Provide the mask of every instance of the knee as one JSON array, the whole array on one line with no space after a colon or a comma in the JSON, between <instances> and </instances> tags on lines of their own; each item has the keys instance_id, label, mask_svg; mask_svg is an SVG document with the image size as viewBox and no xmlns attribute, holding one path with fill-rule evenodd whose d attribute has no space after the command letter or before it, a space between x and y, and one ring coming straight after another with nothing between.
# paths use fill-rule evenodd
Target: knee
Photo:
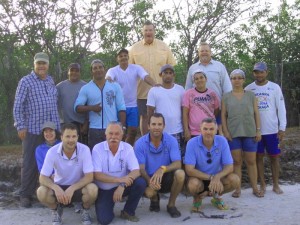
<instances>
[{"instance_id":1,"label":"knee","mask_svg":"<svg viewBox=\"0 0 300 225\"><path fill-rule=\"evenodd\" d=\"M256 164L256 159L254 158L245 158L246 165L249 166L255 166Z\"/></svg>"},{"instance_id":2,"label":"knee","mask_svg":"<svg viewBox=\"0 0 300 225\"><path fill-rule=\"evenodd\" d=\"M37 197L40 202L43 203L47 202L49 196L53 194L52 193L53 191L47 187L44 186L40 186L37 190Z\"/></svg>"},{"instance_id":3,"label":"knee","mask_svg":"<svg viewBox=\"0 0 300 225\"><path fill-rule=\"evenodd\" d=\"M135 188L139 189L137 190L142 190L144 192L147 186L146 180L144 178L140 177L139 177L135 179L133 184Z\"/></svg>"},{"instance_id":4,"label":"knee","mask_svg":"<svg viewBox=\"0 0 300 225\"><path fill-rule=\"evenodd\" d=\"M82 189L82 193L84 196L88 196L86 197L91 201L95 201L97 197L98 193L98 187L93 183L89 183L91 184L86 185L86 187Z\"/></svg>"},{"instance_id":5,"label":"knee","mask_svg":"<svg viewBox=\"0 0 300 225\"><path fill-rule=\"evenodd\" d=\"M107 215L102 214L104 215L100 214L102 215L97 215L97 219L100 225L107 225L111 223L114 218L114 217L113 213L112 215L109 215L105 214Z\"/></svg>"},{"instance_id":6,"label":"knee","mask_svg":"<svg viewBox=\"0 0 300 225\"><path fill-rule=\"evenodd\" d=\"M148 186L145 190L144 194L146 198L151 198L155 196L156 196L157 192L149 187Z\"/></svg>"},{"instance_id":7,"label":"knee","mask_svg":"<svg viewBox=\"0 0 300 225\"><path fill-rule=\"evenodd\" d=\"M187 185L188 189L188 190L190 193L190 194L194 195L200 191L200 192L202 191L204 187L202 182L200 182L200 180L196 178L190 178Z\"/></svg>"},{"instance_id":8,"label":"knee","mask_svg":"<svg viewBox=\"0 0 300 225\"><path fill-rule=\"evenodd\" d=\"M232 186L232 187L236 188L240 186L240 180L239 176L233 173L231 173L228 177L229 182Z\"/></svg>"},{"instance_id":9,"label":"knee","mask_svg":"<svg viewBox=\"0 0 300 225\"><path fill-rule=\"evenodd\" d=\"M234 165L237 166L242 166L242 157L234 157Z\"/></svg>"},{"instance_id":10,"label":"knee","mask_svg":"<svg viewBox=\"0 0 300 225\"><path fill-rule=\"evenodd\" d=\"M174 175L176 182L182 184L180 183L184 183L185 177L185 172L181 169L179 169L175 171Z\"/></svg>"}]
</instances>

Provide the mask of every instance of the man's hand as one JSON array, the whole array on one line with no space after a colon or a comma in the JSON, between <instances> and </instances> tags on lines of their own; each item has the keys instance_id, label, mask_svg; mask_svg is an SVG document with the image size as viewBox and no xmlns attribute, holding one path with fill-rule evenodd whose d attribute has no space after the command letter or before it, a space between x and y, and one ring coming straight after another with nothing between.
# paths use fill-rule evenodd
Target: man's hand
<instances>
[{"instance_id":1,"label":"man's hand","mask_svg":"<svg viewBox=\"0 0 300 225\"><path fill-rule=\"evenodd\" d=\"M161 183L164 172L163 171L160 167L153 175L150 180L149 186L154 190L159 190L161 187Z\"/></svg>"},{"instance_id":2,"label":"man's hand","mask_svg":"<svg viewBox=\"0 0 300 225\"><path fill-rule=\"evenodd\" d=\"M277 136L280 142L282 141L285 135L285 131L279 130Z\"/></svg>"},{"instance_id":3,"label":"man's hand","mask_svg":"<svg viewBox=\"0 0 300 225\"><path fill-rule=\"evenodd\" d=\"M18 133L19 138L23 141L25 138L27 133L27 129L21 129L23 130L19 130Z\"/></svg>"},{"instance_id":4,"label":"man's hand","mask_svg":"<svg viewBox=\"0 0 300 225\"><path fill-rule=\"evenodd\" d=\"M124 176L126 177L122 177L120 180L120 183L125 183L125 186L128 187L132 185L134 180L133 178L129 176Z\"/></svg>"},{"instance_id":5,"label":"man's hand","mask_svg":"<svg viewBox=\"0 0 300 225\"><path fill-rule=\"evenodd\" d=\"M69 204L66 202L68 202L67 198L65 194L65 192L61 187L57 186L54 190L54 192L58 202L63 204L65 205Z\"/></svg>"},{"instance_id":6,"label":"man's hand","mask_svg":"<svg viewBox=\"0 0 300 225\"><path fill-rule=\"evenodd\" d=\"M113 197L113 201L116 202L120 202L122 199L123 194L125 189L125 188L126 187L118 186L114 193Z\"/></svg>"},{"instance_id":7,"label":"man's hand","mask_svg":"<svg viewBox=\"0 0 300 225\"><path fill-rule=\"evenodd\" d=\"M101 103L98 104L89 106L91 107L91 111L98 113L101 112L102 109L101 104Z\"/></svg>"},{"instance_id":8,"label":"man's hand","mask_svg":"<svg viewBox=\"0 0 300 225\"><path fill-rule=\"evenodd\" d=\"M68 203L64 205L66 205L70 204L74 193L75 191L71 185L70 187L65 190L65 197L67 202Z\"/></svg>"},{"instance_id":9,"label":"man's hand","mask_svg":"<svg viewBox=\"0 0 300 225\"><path fill-rule=\"evenodd\" d=\"M224 187L219 177L217 175L213 177L210 182L209 187L208 187L210 192L215 193L222 194L223 190L224 192Z\"/></svg>"}]
</instances>

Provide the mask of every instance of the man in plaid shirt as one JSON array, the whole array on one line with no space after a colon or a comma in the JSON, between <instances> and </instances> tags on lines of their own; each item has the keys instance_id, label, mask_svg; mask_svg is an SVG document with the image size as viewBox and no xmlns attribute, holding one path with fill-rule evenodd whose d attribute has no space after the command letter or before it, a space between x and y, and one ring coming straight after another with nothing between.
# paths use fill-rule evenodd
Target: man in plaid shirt
<instances>
[{"instance_id":1,"label":"man in plaid shirt","mask_svg":"<svg viewBox=\"0 0 300 225\"><path fill-rule=\"evenodd\" d=\"M21 206L26 208L31 207L31 196L35 193L38 176L37 166L35 162L35 149L40 143L40 138L39 136L43 123L50 120L56 124L56 129L60 130L59 116L57 108L57 91L53 79L48 75L49 63L49 58L46 53L40 52L35 55L34 60L34 70L28 75L23 77L19 82L16 92L13 112L15 124L14 124L18 131L18 135L22 141L22 145L23 159L21 173L21 187L20 194Z\"/></svg>"}]
</instances>

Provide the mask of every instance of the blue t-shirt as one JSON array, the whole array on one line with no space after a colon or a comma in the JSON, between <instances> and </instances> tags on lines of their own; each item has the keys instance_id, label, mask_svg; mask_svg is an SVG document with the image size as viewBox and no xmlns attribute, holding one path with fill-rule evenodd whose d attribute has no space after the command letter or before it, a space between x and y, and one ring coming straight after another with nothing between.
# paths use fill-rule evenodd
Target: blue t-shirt
<instances>
[{"instance_id":1,"label":"blue t-shirt","mask_svg":"<svg viewBox=\"0 0 300 225\"><path fill-rule=\"evenodd\" d=\"M52 147L54 146L50 146L45 143L44 143L40 145L36 148L35 155L36 161L38 168L39 172L40 172L44 163L44 162L46 155L46 154L51 147ZM59 140L58 141L57 139L54 145L55 145L61 142Z\"/></svg>"},{"instance_id":2,"label":"blue t-shirt","mask_svg":"<svg viewBox=\"0 0 300 225\"><path fill-rule=\"evenodd\" d=\"M150 135L149 133L143 136L136 141L134 148L137 159L139 164L145 165L145 169L150 178L162 165L167 166L171 164L172 162L181 160L180 152L177 140L172 136L164 132L163 133L162 140L160 144L157 149L151 142L150 139Z\"/></svg>"},{"instance_id":3,"label":"blue t-shirt","mask_svg":"<svg viewBox=\"0 0 300 225\"><path fill-rule=\"evenodd\" d=\"M222 170L224 166L228 165L233 164L233 158L232 158L228 143L226 139L223 136L215 135L213 145L210 151L211 157L208 156L208 149L203 145L202 138L202 134L189 140L187 144L184 163L186 165L193 165L198 170L204 173L214 175L218 173ZM210 157L212 161L211 163L207 163L207 161Z\"/></svg>"},{"instance_id":4,"label":"blue t-shirt","mask_svg":"<svg viewBox=\"0 0 300 225\"><path fill-rule=\"evenodd\" d=\"M74 110L76 111L76 107L80 105L92 105L101 104L102 109L99 113L90 110L89 115L90 128L101 129L105 129L110 121L118 121L118 112L126 109L122 90L119 84L115 83L111 83L107 81L106 82L102 90L97 86L92 79L91 81L82 87L77 98L74 106Z\"/></svg>"}]
</instances>

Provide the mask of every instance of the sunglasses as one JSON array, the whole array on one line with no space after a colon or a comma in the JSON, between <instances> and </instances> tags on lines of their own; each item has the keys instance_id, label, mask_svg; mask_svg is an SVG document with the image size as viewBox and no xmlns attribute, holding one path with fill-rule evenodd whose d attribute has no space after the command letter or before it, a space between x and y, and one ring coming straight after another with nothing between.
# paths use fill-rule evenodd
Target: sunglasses
<instances>
[{"instance_id":1,"label":"sunglasses","mask_svg":"<svg viewBox=\"0 0 300 225\"><path fill-rule=\"evenodd\" d=\"M211 152L207 152L207 156L209 159L207 161L208 164L211 164L212 163L212 159L211 156L212 158Z\"/></svg>"}]
</instances>

